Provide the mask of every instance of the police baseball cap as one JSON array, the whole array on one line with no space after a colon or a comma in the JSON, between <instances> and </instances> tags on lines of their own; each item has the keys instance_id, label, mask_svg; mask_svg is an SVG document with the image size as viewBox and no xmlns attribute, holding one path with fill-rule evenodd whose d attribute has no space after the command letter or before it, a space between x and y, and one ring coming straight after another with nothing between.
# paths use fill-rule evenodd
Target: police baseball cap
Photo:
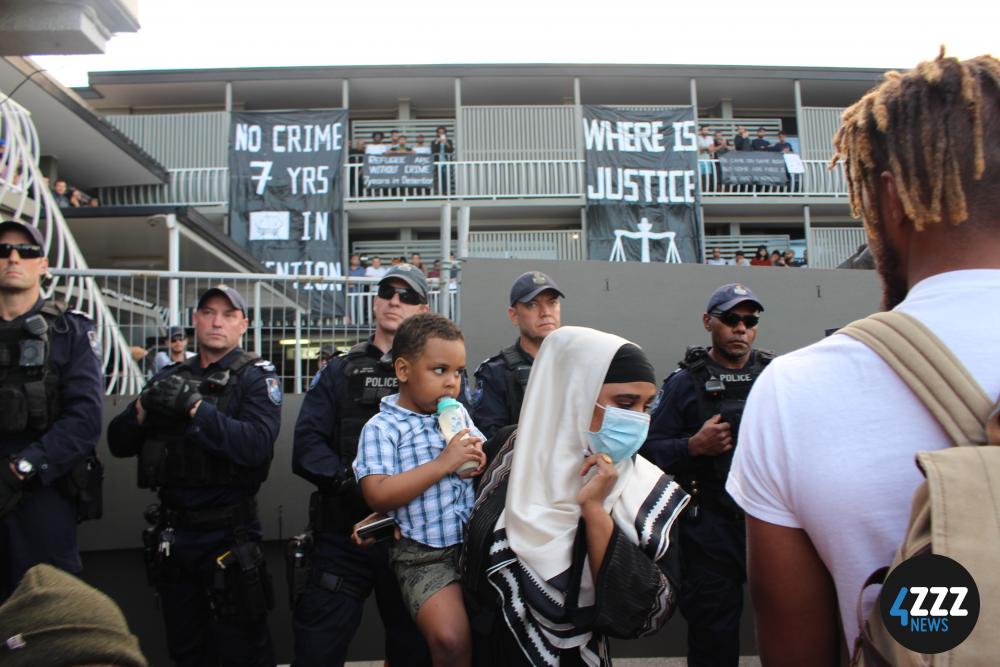
<instances>
[{"instance_id":1,"label":"police baseball cap","mask_svg":"<svg viewBox=\"0 0 1000 667\"><path fill-rule=\"evenodd\" d=\"M763 312L764 308L758 297L745 285L737 283L730 283L716 289L709 300L706 310L707 313L720 312L725 312L744 302L749 302L756 307L758 311Z\"/></svg>"},{"instance_id":2,"label":"police baseball cap","mask_svg":"<svg viewBox=\"0 0 1000 667\"><path fill-rule=\"evenodd\" d=\"M29 225L13 220L10 220L0 223L0 233L11 230L15 231L19 231L27 235L31 238L33 243L40 246L44 253L45 245L44 236L39 228L33 225Z\"/></svg>"},{"instance_id":3,"label":"police baseball cap","mask_svg":"<svg viewBox=\"0 0 1000 667\"><path fill-rule=\"evenodd\" d=\"M242 296L232 287L225 285L218 285L207 290L200 296L196 307L200 309L208 298L215 295L220 295L228 299L233 306L243 312L245 317L247 314L247 308L246 303Z\"/></svg>"},{"instance_id":4,"label":"police baseball cap","mask_svg":"<svg viewBox=\"0 0 1000 667\"><path fill-rule=\"evenodd\" d=\"M544 273L537 271L532 272L527 272L518 277L513 284L510 291L510 306L512 306L517 302L528 303L544 290L554 290L560 297L565 298L565 296L552 279Z\"/></svg>"},{"instance_id":5,"label":"police baseball cap","mask_svg":"<svg viewBox=\"0 0 1000 667\"><path fill-rule=\"evenodd\" d=\"M428 301L428 296L429 290L427 280L423 272L418 268L408 263L402 263L392 266L379 282L378 286L392 279L398 279L404 282L419 294L425 303Z\"/></svg>"}]
</instances>

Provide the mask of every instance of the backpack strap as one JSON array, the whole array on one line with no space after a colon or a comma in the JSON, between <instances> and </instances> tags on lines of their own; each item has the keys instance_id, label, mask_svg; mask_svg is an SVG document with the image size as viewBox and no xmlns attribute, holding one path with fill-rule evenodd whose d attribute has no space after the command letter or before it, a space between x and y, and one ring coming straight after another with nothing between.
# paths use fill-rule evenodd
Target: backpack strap
<instances>
[{"instance_id":1,"label":"backpack strap","mask_svg":"<svg viewBox=\"0 0 1000 667\"><path fill-rule=\"evenodd\" d=\"M855 338L869 347L886 361L921 401L941 425L955 445L975 445L987 442L984 426L993 410L993 403L964 366L936 335L917 319L903 312L891 311L872 315L864 319L855 321L837 332Z\"/></svg>"}]
</instances>

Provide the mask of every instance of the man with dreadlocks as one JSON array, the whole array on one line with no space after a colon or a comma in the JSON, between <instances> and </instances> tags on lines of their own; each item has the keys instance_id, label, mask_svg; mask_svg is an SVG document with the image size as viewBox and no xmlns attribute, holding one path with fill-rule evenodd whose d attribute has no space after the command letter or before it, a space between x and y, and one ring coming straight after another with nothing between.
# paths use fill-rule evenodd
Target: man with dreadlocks
<instances>
[{"instance_id":1,"label":"man with dreadlocks","mask_svg":"<svg viewBox=\"0 0 1000 667\"><path fill-rule=\"evenodd\" d=\"M743 416L740 441L725 488L747 514L750 591L756 614L759 651L764 665L833 665L857 636L856 601L866 577L890 562L906 531L914 491L924 479L914 464L915 451L944 449L952 441L892 369L866 345L845 335L837 335L776 359L755 383ZM834 141L837 157L845 163L853 213L862 216L884 290L884 309L899 309L920 321L946 344L990 397L1000 394L1000 141L1000 61L986 55L961 62L942 53L907 73L888 72L883 82L846 111ZM862 611L866 617L873 601L868 596Z\"/></svg>"}]
</instances>

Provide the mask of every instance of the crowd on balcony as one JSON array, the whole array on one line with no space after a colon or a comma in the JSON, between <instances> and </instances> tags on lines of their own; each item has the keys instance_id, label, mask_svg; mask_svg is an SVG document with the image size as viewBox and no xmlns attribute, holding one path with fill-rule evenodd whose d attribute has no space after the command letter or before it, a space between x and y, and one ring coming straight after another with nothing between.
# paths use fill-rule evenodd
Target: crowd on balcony
<instances>
[{"instance_id":1,"label":"crowd on balcony","mask_svg":"<svg viewBox=\"0 0 1000 667\"><path fill-rule=\"evenodd\" d=\"M801 267L806 266L806 261L797 258L793 250L789 249L784 251L774 250L769 253L767 247L762 245L757 248L753 257L748 260L745 254L739 250L734 253L732 258L723 257L720 248L716 247L711 249L711 256L704 262L709 265L760 266L793 267Z\"/></svg>"},{"instance_id":2,"label":"crowd on balcony","mask_svg":"<svg viewBox=\"0 0 1000 667\"><path fill-rule=\"evenodd\" d=\"M746 126L737 126L736 132L731 142L720 129L714 131L707 125L702 125L699 129L697 144L700 159L714 159L732 150L741 151L761 151L781 153L794 153L794 148L787 140L787 135L782 131L777 132L777 140L773 143L767 139L767 129L763 127L758 127L755 138L751 139L749 131Z\"/></svg>"},{"instance_id":3,"label":"crowd on balcony","mask_svg":"<svg viewBox=\"0 0 1000 667\"><path fill-rule=\"evenodd\" d=\"M89 195L79 188L70 187L67 181L61 179L55 181L51 188L51 193L56 205L61 208L99 207L100 203L97 197ZM48 185L48 178L44 178L46 185Z\"/></svg>"},{"instance_id":4,"label":"crowd on balcony","mask_svg":"<svg viewBox=\"0 0 1000 667\"><path fill-rule=\"evenodd\" d=\"M382 131L373 131L369 140L357 139L351 147L350 152L350 162L363 162L363 155L408 154L431 154L435 160L451 160L455 150L454 142L448 135L446 126L438 126L434 139L428 142L425 135L421 132L416 133L412 142L407 135L397 129L391 129L388 141Z\"/></svg>"}]
</instances>

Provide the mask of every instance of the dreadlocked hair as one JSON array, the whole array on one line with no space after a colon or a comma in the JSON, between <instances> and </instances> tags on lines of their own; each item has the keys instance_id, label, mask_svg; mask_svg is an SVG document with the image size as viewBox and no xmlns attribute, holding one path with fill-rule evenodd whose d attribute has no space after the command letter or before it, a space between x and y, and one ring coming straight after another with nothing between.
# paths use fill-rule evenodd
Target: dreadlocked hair
<instances>
[{"instance_id":1,"label":"dreadlocked hair","mask_svg":"<svg viewBox=\"0 0 1000 667\"><path fill-rule=\"evenodd\" d=\"M918 231L933 223L962 224L969 216L968 185L983 179L990 155L984 156L984 116L990 136L997 133L997 106L1000 102L1000 62L988 54L964 61L946 56L943 45L937 58L921 63L906 73L891 71L885 74L884 81L842 113L842 123L832 140L836 153L831 162L831 168L840 160L845 164L852 214L859 218L863 213L867 224L878 224L877 205L864 206L864 194L873 203L877 195L880 175L886 169L894 175L903 209ZM991 165L991 179L995 174L995 166Z\"/></svg>"}]
</instances>

